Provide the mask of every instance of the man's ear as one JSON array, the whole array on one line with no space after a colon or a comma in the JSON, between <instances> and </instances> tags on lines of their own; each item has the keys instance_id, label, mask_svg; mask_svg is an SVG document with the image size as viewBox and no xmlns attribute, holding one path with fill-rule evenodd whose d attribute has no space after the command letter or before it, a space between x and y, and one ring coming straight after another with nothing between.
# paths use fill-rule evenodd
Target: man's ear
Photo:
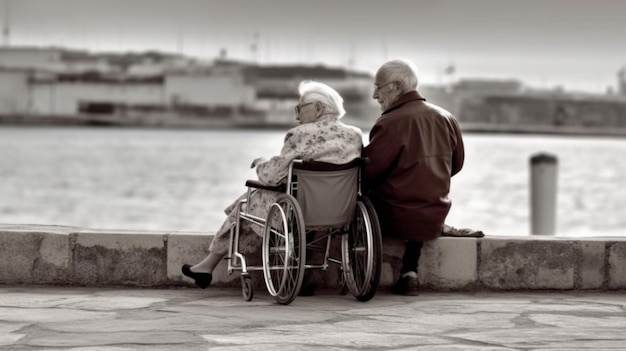
<instances>
[{"instance_id":1,"label":"man's ear","mask_svg":"<svg viewBox=\"0 0 626 351\"><path fill-rule=\"evenodd\" d=\"M402 82L398 80L396 80L395 82L394 80L394 85L398 91L400 91L402 87Z\"/></svg>"}]
</instances>

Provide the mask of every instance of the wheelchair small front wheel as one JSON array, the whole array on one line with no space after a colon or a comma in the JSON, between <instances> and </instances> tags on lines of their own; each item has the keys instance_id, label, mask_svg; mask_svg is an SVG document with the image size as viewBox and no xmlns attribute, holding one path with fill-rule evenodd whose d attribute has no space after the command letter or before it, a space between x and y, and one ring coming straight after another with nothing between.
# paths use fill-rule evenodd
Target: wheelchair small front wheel
<instances>
[{"instance_id":1,"label":"wheelchair small front wheel","mask_svg":"<svg viewBox=\"0 0 626 351\"><path fill-rule=\"evenodd\" d=\"M281 194L271 206L268 212L265 224L263 240L262 259L264 276L267 290L279 304L289 304L295 299L302 285L306 260L306 236L303 215L297 200L293 196L286 194Z\"/></svg>"},{"instance_id":2,"label":"wheelchair small front wheel","mask_svg":"<svg viewBox=\"0 0 626 351\"><path fill-rule=\"evenodd\" d=\"M244 300L249 301L253 300L254 294L254 289L251 277L248 275L242 275L241 278L242 289L242 293Z\"/></svg>"},{"instance_id":3,"label":"wheelchair small front wheel","mask_svg":"<svg viewBox=\"0 0 626 351\"><path fill-rule=\"evenodd\" d=\"M340 295L346 295L349 291L349 289L346 283L346 280L343 269L340 265L337 270L337 287Z\"/></svg>"}]
</instances>

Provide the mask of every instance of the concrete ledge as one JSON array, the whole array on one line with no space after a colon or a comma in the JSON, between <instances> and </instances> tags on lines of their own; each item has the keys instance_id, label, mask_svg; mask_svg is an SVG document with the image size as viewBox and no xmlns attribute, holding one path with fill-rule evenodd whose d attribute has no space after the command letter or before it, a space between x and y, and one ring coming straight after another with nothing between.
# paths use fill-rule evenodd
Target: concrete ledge
<instances>
[{"instance_id":1,"label":"concrete ledge","mask_svg":"<svg viewBox=\"0 0 626 351\"><path fill-rule=\"evenodd\" d=\"M146 232L115 230L93 230L75 227L20 225L0 225L0 284L111 286L153 287L158 286L193 286L193 282L182 275L180 268L183 263L194 263L204 258L213 236L207 233L161 232ZM424 289L439 291L515 290L626 290L626 238L565 238L543 237L503 237L476 238L443 237L426 243L420 261L420 281ZM385 238L381 288L391 286L398 277L403 243ZM239 286L239 273L228 275L223 261L214 275L215 286ZM319 280L325 287L336 287L338 271L332 266L328 271L314 270ZM249 264L260 264L259 255L254 251L255 243L243 243ZM252 272L257 287L264 286L261 272Z\"/></svg>"}]
</instances>

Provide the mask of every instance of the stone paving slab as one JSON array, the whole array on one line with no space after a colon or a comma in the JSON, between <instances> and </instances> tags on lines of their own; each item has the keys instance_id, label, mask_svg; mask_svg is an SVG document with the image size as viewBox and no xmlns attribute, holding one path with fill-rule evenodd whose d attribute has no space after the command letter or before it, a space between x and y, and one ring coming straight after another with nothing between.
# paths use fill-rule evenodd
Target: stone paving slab
<instances>
[{"instance_id":1,"label":"stone paving slab","mask_svg":"<svg viewBox=\"0 0 626 351\"><path fill-rule=\"evenodd\" d=\"M623 292L589 291L557 292L553 291L452 293L424 292L418 297L395 296L381 290L371 302L363 303L348 295L342 296L331 290L325 290L312 297L299 297L289 306L278 305L264 291L258 291L253 301L247 302L243 300L239 289L221 288L217 289L173 288L167 289L0 286L0 350L71 350L75 351L182 350L470 350L626 350L626 296Z\"/></svg>"}]
</instances>

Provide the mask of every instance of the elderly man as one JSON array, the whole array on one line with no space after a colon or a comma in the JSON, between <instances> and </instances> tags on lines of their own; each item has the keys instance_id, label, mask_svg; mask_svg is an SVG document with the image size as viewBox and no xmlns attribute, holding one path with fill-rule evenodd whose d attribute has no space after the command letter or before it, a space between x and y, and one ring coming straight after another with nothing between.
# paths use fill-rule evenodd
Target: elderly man
<instances>
[{"instance_id":1,"label":"elderly man","mask_svg":"<svg viewBox=\"0 0 626 351\"><path fill-rule=\"evenodd\" d=\"M464 145L459 125L454 116L442 108L428 102L417 91L418 79L413 64L406 60L398 59L385 62L376 73L373 97L381 106L382 114L371 129L369 144L363 149L363 155L370 158L371 162L365 169L365 180L379 217L384 235L391 236L405 241L405 250L400 271L401 275L394 287L396 294L415 295L419 294L419 284L417 276L418 263L424 241L436 238L441 234L445 219L452 205L448 197L451 177L461 170L464 160Z\"/></svg>"}]
</instances>

